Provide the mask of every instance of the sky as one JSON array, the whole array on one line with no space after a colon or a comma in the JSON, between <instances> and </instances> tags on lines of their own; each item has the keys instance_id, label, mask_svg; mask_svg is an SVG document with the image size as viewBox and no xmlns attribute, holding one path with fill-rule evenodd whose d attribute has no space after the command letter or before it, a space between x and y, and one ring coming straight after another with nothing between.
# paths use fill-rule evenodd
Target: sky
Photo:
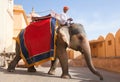
<instances>
[{"instance_id":1,"label":"sky","mask_svg":"<svg viewBox=\"0 0 120 82\"><path fill-rule=\"evenodd\" d=\"M89 40L98 39L98 38L100 35L104 37L105 38L108 33L113 33L115 36L115 34L120 28L120 0L14 0L14 4L17 5L22 5L24 10L25 10L26 14L29 14L31 11L33 7L35 11L38 12L39 15L45 15L49 14L51 9L55 11L57 13L61 13L62 11L63 6L68 6L69 8L69 9L68 13L69 17L73 18L73 22L75 23L79 23L83 25L86 32L87 36Z\"/></svg>"}]
</instances>

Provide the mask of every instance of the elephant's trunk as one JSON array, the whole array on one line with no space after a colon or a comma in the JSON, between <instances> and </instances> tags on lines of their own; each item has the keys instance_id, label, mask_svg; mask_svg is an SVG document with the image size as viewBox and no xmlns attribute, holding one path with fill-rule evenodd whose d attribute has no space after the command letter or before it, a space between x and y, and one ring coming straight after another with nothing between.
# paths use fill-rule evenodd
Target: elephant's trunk
<instances>
[{"instance_id":1,"label":"elephant's trunk","mask_svg":"<svg viewBox=\"0 0 120 82\"><path fill-rule=\"evenodd\" d=\"M80 45L82 49L82 51L86 61L88 67L91 71L91 72L100 77L100 80L103 80L103 76L96 70L92 62L91 56L91 52L89 44L89 42L86 38L82 41L82 45L81 43ZM80 50L81 50L81 49L80 48Z\"/></svg>"}]
</instances>

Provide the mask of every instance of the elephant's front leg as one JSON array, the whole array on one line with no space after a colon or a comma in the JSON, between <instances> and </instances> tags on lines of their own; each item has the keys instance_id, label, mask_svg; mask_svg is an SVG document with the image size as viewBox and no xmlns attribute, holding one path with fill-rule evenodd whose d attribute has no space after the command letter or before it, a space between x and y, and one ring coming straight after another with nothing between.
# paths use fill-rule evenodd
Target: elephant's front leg
<instances>
[{"instance_id":1,"label":"elephant's front leg","mask_svg":"<svg viewBox=\"0 0 120 82\"><path fill-rule=\"evenodd\" d=\"M60 34L58 34L57 41L56 40L56 45L57 49L56 50L56 54L59 59L62 69L62 76L60 77L65 78L71 78L70 74L69 76L68 65L68 58L67 51L66 50L67 46L66 42L64 42Z\"/></svg>"},{"instance_id":2,"label":"elephant's front leg","mask_svg":"<svg viewBox=\"0 0 120 82\"><path fill-rule=\"evenodd\" d=\"M62 47L61 47L57 49L57 54L60 61L60 62L62 69L62 76L60 77L65 78L71 78L70 74L69 76L68 65L68 58L66 50L66 48Z\"/></svg>"},{"instance_id":3,"label":"elephant's front leg","mask_svg":"<svg viewBox=\"0 0 120 82\"><path fill-rule=\"evenodd\" d=\"M48 70L48 74L53 75L55 74L55 70L59 62L58 58L56 57L55 56L55 60L51 61L51 66L49 72Z\"/></svg>"}]
</instances>

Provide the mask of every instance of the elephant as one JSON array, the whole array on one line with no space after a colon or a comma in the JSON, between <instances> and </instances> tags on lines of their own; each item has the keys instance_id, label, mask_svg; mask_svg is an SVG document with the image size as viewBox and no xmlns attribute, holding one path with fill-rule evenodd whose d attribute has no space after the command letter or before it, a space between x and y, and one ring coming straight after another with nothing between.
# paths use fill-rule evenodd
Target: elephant
<instances>
[{"instance_id":1,"label":"elephant","mask_svg":"<svg viewBox=\"0 0 120 82\"><path fill-rule=\"evenodd\" d=\"M86 33L84 29L83 25L82 25L78 23L70 23L72 24L68 25L59 26L56 31L57 33L57 38L55 42L56 46L56 53L55 60L51 61L51 66L49 72L48 70L48 74L55 74L55 70L58 63L58 59L62 68L62 73L61 78L69 78L67 79L71 78L71 75L69 73L68 58L68 57L67 53L66 48L68 48L68 47L74 50L79 51L83 54L86 61L87 65L91 72L100 78L100 80L103 80L103 76L96 70L92 62L91 56L91 52L90 48L89 41L87 38ZM21 59L20 52L20 47L17 42L16 45L16 57L12 60L7 69L9 72L13 72L15 69L15 67L20 59ZM36 70L34 66L30 66L32 67L28 67L28 72L35 72ZM65 36L64 33L67 33ZM61 31L64 30L64 32ZM66 39L67 38L69 39Z\"/></svg>"}]
</instances>

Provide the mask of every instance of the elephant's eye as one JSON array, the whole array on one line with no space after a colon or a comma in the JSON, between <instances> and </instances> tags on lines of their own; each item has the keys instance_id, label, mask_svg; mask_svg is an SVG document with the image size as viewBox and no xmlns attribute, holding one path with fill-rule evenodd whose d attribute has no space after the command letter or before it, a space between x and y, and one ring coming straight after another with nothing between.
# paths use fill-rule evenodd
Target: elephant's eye
<instances>
[{"instance_id":1,"label":"elephant's eye","mask_svg":"<svg viewBox=\"0 0 120 82\"><path fill-rule=\"evenodd\" d=\"M83 37L79 35L78 38L81 42L83 39Z\"/></svg>"}]
</instances>

